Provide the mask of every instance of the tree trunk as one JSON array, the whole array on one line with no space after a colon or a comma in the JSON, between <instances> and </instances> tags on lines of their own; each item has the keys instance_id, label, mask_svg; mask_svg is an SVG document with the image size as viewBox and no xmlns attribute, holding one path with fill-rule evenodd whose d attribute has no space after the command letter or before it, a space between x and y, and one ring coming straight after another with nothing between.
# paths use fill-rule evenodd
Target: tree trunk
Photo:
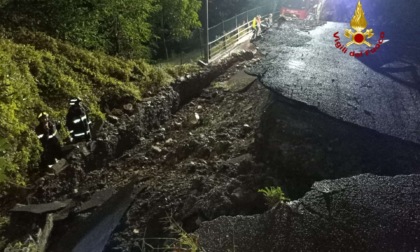
<instances>
[{"instance_id":1,"label":"tree trunk","mask_svg":"<svg viewBox=\"0 0 420 252\"><path fill-rule=\"evenodd\" d=\"M166 59L169 59L168 51L166 43L166 39L164 37L163 40L164 44L165 52Z\"/></svg>"},{"instance_id":2,"label":"tree trunk","mask_svg":"<svg viewBox=\"0 0 420 252\"><path fill-rule=\"evenodd\" d=\"M166 60L170 59L169 58L168 51L166 43L165 35L164 22L164 9L162 10L161 23L161 27L162 33L161 37L162 35L163 44L165 51Z\"/></svg>"}]
</instances>

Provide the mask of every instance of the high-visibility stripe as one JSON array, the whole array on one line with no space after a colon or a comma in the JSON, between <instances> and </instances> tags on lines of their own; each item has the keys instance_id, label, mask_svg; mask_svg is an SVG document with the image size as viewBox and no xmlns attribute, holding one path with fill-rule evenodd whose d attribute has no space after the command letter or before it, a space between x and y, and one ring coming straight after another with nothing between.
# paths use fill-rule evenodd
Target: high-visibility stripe
<instances>
[{"instance_id":1,"label":"high-visibility stripe","mask_svg":"<svg viewBox=\"0 0 420 252\"><path fill-rule=\"evenodd\" d=\"M71 99L70 101L72 102L76 102L78 100L76 99Z\"/></svg>"},{"instance_id":2,"label":"high-visibility stripe","mask_svg":"<svg viewBox=\"0 0 420 252\"><path fill-rule=\"evenodd\" d=\"M85 115L81 117L81 120L86 120L87 119L86 115Z\"/></svg>"},{"instance_id":3,"label":"high-visibility stripe","mask_svg":"<svg viewBox=\"0 0 420 252\"><path fill-rule=\"evenodd\" d=\"M39 139L43 137L44 135L45 134L42 134L38 135L38 137Z\"/></svg>"},{"instance_id":4,"label":"high-visibility stripe","mask_svg":"<svg viewBox=\"0 0 420 252\"><path fill-rule=\"evenodd\" d=\"M52 168L54 166L52 165L48 165L49 168Z\"/></svg>"},{"instance_id":5,"label":"high-visibility stripe","mask_svg":"<svg viewBox=\"0 0 420 252\"><path fill-rule=\"evenodd\" d=\"M74 105L76 103L69 103L70 106Z\"/></svg>"},{"instance_id":6,"label":"high-visibility stripe","mask_svg":"<svg viewBox=\"0 0 420 252\"><path fill-rule=\"evenodd\" d=\"M58 132L56 131L51 135L50 134L49 139L53 138L56 134Z\"/></svg>"},{"instance_id":7,"label":"high-visibility stripe","mask_svg":"<svg viewBox=\"0 0 420 252\"><path fill-rule=\"evenodd\" d=\"M39 114L38 117L39 118L41 118L43 116L48 117L48 114L45 112L43 112Z\"/></svg>"},{"instance_id":8,"label":"high-visibility stripe","mask_svg":"<svg viewBox=\"0 0 420 252\"><path fill-rule=\"evenodd\" d=\"M72 122L74 123L78 123L82 120L81 119L77 119Z\"/></svg>"},{"instance_id":9,"label":"high-visibility stripe","mask_svg":"<svg viewBox=\"0 0 420 252\"><path fill-rule=\"evenodd\" d=\"M84 136L86 134L84 133L77 133L79 134L74 134L74 137Z\"/></svg>"}]
</instances>

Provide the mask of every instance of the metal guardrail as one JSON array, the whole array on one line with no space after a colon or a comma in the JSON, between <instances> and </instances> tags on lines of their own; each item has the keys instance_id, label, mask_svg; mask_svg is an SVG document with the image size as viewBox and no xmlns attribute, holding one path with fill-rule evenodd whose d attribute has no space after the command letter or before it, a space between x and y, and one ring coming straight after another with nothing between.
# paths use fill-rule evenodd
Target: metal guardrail
<instances>
[{"instance_id":1,"label":"metal guardrail","mask_svg":"<svg viewBox=\"0 0 420 252\"><path fill-rule=\"evenodd\" d=\"M258 15L264 16L270 13L276 12L275 5L267 5L265 6L261 6L247 11L239 14L233 17L223 21L216 25L209 27L209 41L212 42L218 38L236 29L240 26L253 20L254 17Z\"/></svg>"},{"instance_id":2,"label":"metal guardrail","mask_svg":"<svg viewBox=\"0 0 420 252\"><path fill-rule=\"evenodd\" d=\"M224 34L224 35L217 38L210 42L209 43L209 57L211 61L219 55L232 49L240 43L243 42L242 40L249 36L253 32L252 27L252 18L251 20L237 27L229 32ZM263 19L269 16L269 12L265 15L261 15Z\"/></svg>"},{"instance_id":3,"label":"metal guardrail","mask_svg":"<svg viewBox=\"0 0 420 252\"><path fill-rule=\"evenodd\" d=\"M263 6L246 11L220 23L216 25L209 28L209 59L212 60L218 55L231 49L252 33L252 21L257 15L261 15L263 19L267 17L271 13L278 13L278 10L275 10L275 5L269 5L267 6Z\"/></svg>"}]
</instances>

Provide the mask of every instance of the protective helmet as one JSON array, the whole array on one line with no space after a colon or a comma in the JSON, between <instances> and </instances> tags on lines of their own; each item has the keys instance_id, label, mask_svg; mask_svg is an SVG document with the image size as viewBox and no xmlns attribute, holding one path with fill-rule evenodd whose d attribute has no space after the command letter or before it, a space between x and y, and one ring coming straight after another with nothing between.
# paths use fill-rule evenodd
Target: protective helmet
<instances>
[{"instance_id":1,"label":"protective helmet","mask_svg":"<svg viewBox=\"0 0 420 252\"><path fill-rule=\"evenodd\" d=\"M50 116L45 112L43 112L38 115L38 120L40 120L45 117L46 117Z\"/></svg>"},{"instance_id":2,"label":"protective helmet","mask_svg":"<svg viewBox=\"0 0 420 252\"><path fill-rule=\"evenodd\" d=\"M77 97L75 98L70 99L69 103L70 105L71 106L77 104L78 104L82 101L81 98Z\"/></svg>"}]
</instances>

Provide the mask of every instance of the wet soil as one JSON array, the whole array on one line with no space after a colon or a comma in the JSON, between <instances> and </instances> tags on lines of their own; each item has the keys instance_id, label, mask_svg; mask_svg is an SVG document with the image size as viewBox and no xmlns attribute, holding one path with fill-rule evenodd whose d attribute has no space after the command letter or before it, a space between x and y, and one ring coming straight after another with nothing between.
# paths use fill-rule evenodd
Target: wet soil
<instances>
[{"instance_id":1,"label":"wet soil","mask_svg":"<svg viewBox=\"0 0 420 252\"><path fill-rule=\"evenodd\" d=\"M203 221L212 220L220 216L250 215L264 212L268 209L262 196L257 190L266 186L282 186L288 195L294 199L303 195L316 180L343 177L367 172L390 175L414 173L419 146L341 121L326 115L314 108L277 94L273 94L261 84L257 78L245 75L252 66L258 65L259 59L241 61L230 67L196 98L185 104L176 112L167 107L162 117L152 119L158 122L149 127L141 123L133 130L120 122L130 118L122 112L119 117L111 117L107 127L108 133L103 138L113 138L124 133L124 141L119 141L119 155L89 161L89 155L83 155L83 145L77 154L73 155L72 166L55 177L46 178L27 198L32 204L71 198L81 203L90 199L94 193L109 188L120 188L134 181L135 186L141 189L131 203L121 222L108 241L105 251L147 251L173 245L177 236L167 229L172 225L168 217L180 224L186 232L194 232ZM92 214L88 211L56 223L51 243L56 243L77 222L82 222ZM176 98L172 90L166 90L168 100L164 97L155 103L143 101L158 110L172 105ZM93 167L83 167L82 160ZM117 133L109 134L110 130Z\"/></svg>"},{"instance_id":2,"label":"wet soil","mask_svg":"<svg viewBox=\"0 0 420 252\"><path fill-rule=\"evenodd\" d=\"M106 177L106 185L117 185L126 183L134 178L138 179L141 185L146 186L146 190L135 199L122 224L111 239L107 249L114 251L139 251L147 243L154 247L163 246L161 242L155 242L155 238L174 237L166 230L170 224L166 219L170 217L180 223L185 231L190 232L194 231L202 221L210 220L223 215L246 215L260 213L267 209L263 198L257 192L266 179L261 175L263 166L254 162L254 134L269 93L258 81L252 82L243 89L233 92L220 85L220 82L239 70L240 66L235 66L218 80L218 88L212 87L204 90L201 96L186 105L159 129L154 132L149 139L145 139L144 143L125 153L122 159L110 164L111 169L105 169L94 175L89 176L84 184L91 186L83 190L94 190L98 176L102 178ZM172 241L163 239L166 243Z\"/></svg>"},{"instance_id":3,"label":"wet soil","mask_svg":"<svg viewBox=\"0 0 420 252\"><path fill-rule=\"evenodd\" d=\"M48 177L38 182L37 188L27 198L31 204L65 200L70 198L76 201L75 212L80 211L81 204L91 198L94 193L109 188L121 188L133 181L136 187L141 189L108 242L105 251L142 251L147 246L156 248L164 246L171 246L178 234L171 233L168 228L171 224L169 218L179 223L186 232L192 232L204 221L208 221L223 215L247 215L265 212L267 208L263 196L256 191L264 186L273 185L273 179L264 176L263 164L255 162L255 134L270 92L255 79L242 71L260 60L255 59L236 63L215 80L211 86L203 90L199 96L183 106L163 123L146 133L141 134L140 143L131 148L119 147L128 150L120 153L117 158L109 162L96 161L89 160L89 155L84 154L89 147L82 144L69 158L73 165L54 177ZM63 244L62 236L74 241L78 233L73 227L86 221L92 213L85 211L76 215L72 214L66 220L56 221L49 248L55 251ZM105 164L101 169L90 169L79 162L90 164ZM117 128L122 128L123 124L116 120L126 120L126 116L122 115L113 122ZM104 128L109 134L103 137L112 138L111 130L112 124ZM133 134L132 139L140 137L127 129L124 134ZM164 99L151 106L169 103Z\"/></svg>"}]
</instances>

